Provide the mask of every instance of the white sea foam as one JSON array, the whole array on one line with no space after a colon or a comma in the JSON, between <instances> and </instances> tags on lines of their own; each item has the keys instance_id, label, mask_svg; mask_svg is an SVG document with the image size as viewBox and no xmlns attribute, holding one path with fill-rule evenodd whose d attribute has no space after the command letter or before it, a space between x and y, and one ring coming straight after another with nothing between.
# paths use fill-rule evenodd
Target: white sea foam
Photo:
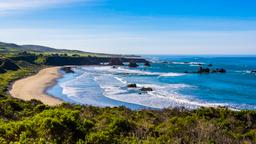
<instances>
[{"instance_id":1,"label":"white sea foam","mask_svg":"<svg viewBox=\"0 0 256 144\"><path fill-rule=\"evenodd\" d=\"M186 75L182 73L163 73L165 74L160 74L160 77L174 77Z\"/></svg>"},{"instance_id":2,"label":"white sea foam","mask_svg":"<svg viewBox=\"0 0 256 144\"><path fill-rule=\"evenodd\" d=\"M120 101L142 105L150 107L161 108L171 107L182 106L189 108L193 108L202 107L200 106L208 107L225 106L225 104L219 103L207 103L199 102L195 100L191 99L191 97L187 96L180 95L177 91L182 88L191 87L191 86L184 84L170 84L166 85L144 84L137 84L138 88L136 89L139 89L143 87L149 87L153 89L153 91L152 92L142 93L136 92L132 93L128 93L128 91L117 86L100 84L100 86L104 91L104 95L109 98ZM124 80L120 78L117 79L122 82L124 81Z\"/></svg>"},{"instance_id":3,"label":"white sea foam","mask_svg":"<svg viewBox=\"0 0 256 144\"><path fill-rule=\"evenodd\" d=\"M238 73L249 74L256 74L256 73L253 73L249 70L244 70L240 71L234 71Z\"/></svg>"},{"instance_id":4,"label":"white sea foam","mask_svg":"<svg viewBox=\"0 0 256 144\"><path fill-rule=\"evenodd\" d=\"M172 62L172 64L176 64L185 65L194 65L198 66L199 65L206 64L202 62Z\"/></svg>"},{"instance_id":5,"label":"white sea foam","mask_svg":"<svg viewBox=\"0 0 256 144\"><path fill-rule=\"evenodd\" d=\"M77 103L90 104L100 106L111 106L111 103L106 103L100 99L95 99L95 97L99 97L99 95L102 95L113 100L141 105L149 107L160 108L173 107L182 106L188 108L209 107L226 106L230 106L225 103L210 103L201 101L196 99L192 96L183 95L179 93L179 90L186 88L197 88L190 85L182 84L169 84L163 83L153 84L149 81L143 81L146 83L136 83L138 87L134 89L130 89L125 86L129 83L133 83L135 82L123 77L120 75L115 75L124 73L146 75L167 76L181 76L185 74L173 73L166 73L146 72L138 70L134 70L126 69L121 67L116 69L109 67L87 67L83 69L84 73L71 80L60 84L63 90L63 93L73 100L79 102ZM139 89L143 87L149 87L154 90L150 92L141 92Z\"/></svg>"},{"instance_id":6,"label":"white sea foam","mask_svg":"<svg viewBox=\"0 0 256 144\"><path fill-rule=\"evenodd\" d=\"M127 93L127 91L119 87L113 86L101 86L101 87L104 91L104 95L109 98L125 102L138 104L140 105L157 108L162 108L173 107L182 106L188 108L209 107L225 106L228 104L218 103L212 103L200 102L192 99L191 97L182 95L176 92L178 90L182 88L189 87L188 85L182 84L175 84L171 85L163 86L148 84L138 84L138 89L141 87L149 87L153 88L153 92L141 93L142 94L136 93Z\"/></svg>"},{"instance_id":7,"label":"white sea foam","mask_svg":"<svg viewBox=\"0 0 256 144\"><path fill-rule=\"evenodd\" d=\"M186 75L183 73L178 73L170 72L166 73L162 72L151 72L139 70L123 68L123 67L114 68L110 67L95 67L95 70L100 71L111 72L109 73L115 74L119 74L136 75L145 75L152 76L169 77L174 77Z\"/></svg>"},{"instance_id":8,"label":"white sea foam","mask_svg":"<svg viewBox=\"0 0 256 144\"><path fill-rule=\"evenodd\" d=\"M124 84L127 84L128 82L118 77L113 77Z\"/></svg>"}]
</instances>

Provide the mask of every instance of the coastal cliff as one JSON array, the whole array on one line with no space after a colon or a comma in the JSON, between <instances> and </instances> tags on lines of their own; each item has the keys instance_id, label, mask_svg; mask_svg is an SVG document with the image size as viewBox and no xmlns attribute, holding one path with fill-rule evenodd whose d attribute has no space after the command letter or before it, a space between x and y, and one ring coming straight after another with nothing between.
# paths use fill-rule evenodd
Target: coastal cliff
<instances>
[{"instance_id":1,"label":"coastal cliff","mask_svg":"<svg viewBox=\"0 0 256 144\"><path fill-rule=\"evenodd\" d=\"M142 58L138 57L78 57L72 56L74 57L68 56L43 56L43 57L39 55L28 54L26 55L17 55L10 58L16 61L20 61L20 60L29 62L35 64L39 58L44 59L42 64L53 66L73 65L99 65L103 63L109 63L114 59L115 61L115 59L122 62L123 63L127 63L132 61L138 63L148 63L148 61Z\"/></svg>"}]
</instances>

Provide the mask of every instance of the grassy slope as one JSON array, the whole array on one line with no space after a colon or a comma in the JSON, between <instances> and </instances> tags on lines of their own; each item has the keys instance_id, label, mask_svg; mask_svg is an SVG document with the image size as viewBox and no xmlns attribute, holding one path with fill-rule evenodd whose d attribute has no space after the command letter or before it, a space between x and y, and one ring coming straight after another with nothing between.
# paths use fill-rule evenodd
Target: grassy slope
<instances>
[{"instance_id":1,"label":"grassy slope","mask_svg":"<svg viewBox=\"0 0 256 144\"><path fill-rule=\"evenodd\" d=\"M119 57L123 56L130 57L137 57L139 56L131 55L118 55L99 53L95 53L87 52L76 50L61 49L57 49L49 47L42 46L36 45L20 45L9 43L0 42L0 53L6 53L11 54L9 53L16 54L24 51L28 51L28 52L37 54L41 53L45 55L60 54L66 54L69 56L76 55L88 57L86 56L106 57Z\"/></svg>"},{"instance_id":2,"label":"grassy slope","mask_svg":"<svg viewBox=\"0 0 256 144\"><path fill-rule=\"evenodd\" d=\"M132 111L124 107L112 108L101 108L90 106L83 106L66 104L56 107L49 107L36 100L26 102L12 98L6 93L8 84L14 80L35 73L34 68L41 68L37 65L29 65L22 62L16 63L22 68L17 71L10 71L0 75L0 143L20 142L21 143L111 143L233 143L256 143L256 111L244 111L236 112L223 108L214 109L212 108L203 108L192 111L180 108L178 109L148 110Z\"/></svg>"}]
</instances>

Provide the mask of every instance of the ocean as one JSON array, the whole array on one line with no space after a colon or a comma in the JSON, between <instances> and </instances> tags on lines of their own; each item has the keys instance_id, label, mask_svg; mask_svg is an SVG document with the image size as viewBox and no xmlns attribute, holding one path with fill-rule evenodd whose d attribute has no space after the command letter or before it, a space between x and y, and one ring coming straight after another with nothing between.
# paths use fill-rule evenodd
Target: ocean
<instances>
[{"instance_id":1,"label":"ocean","mask_svg":"<svg viewBox=\"0 0 256 144\"><path fill-rule=\"evenodd\" d=\"M180 107L184 107L190 109L195 109L201 107L210 107L225 106L236 110L247 109L256 109L256 74L250 72L256 69L256 56L179 56L147 55L143 57L152 62L150 67L146 67L141 65L137 68L131 68L124 66L114 68L110 66L78 66L72 69L76 72L69 74L64 74L62 78L58 79L56 84L46 90L48 94L61 99L67 102L85 105L90 105L104 107L124 106L133 109L138 109L149 108L156 109ZM200 65L205 68L209 67L211 69L223 68L228 72L224 73L214 73L204 74L192 73L197 71ZM143 87L151 88L154 90L145 92L140 90ZM128 88L127 84L136 84L138 88ZM184 73L186 71L189 73Z\"/></svg>"}]
</instances>

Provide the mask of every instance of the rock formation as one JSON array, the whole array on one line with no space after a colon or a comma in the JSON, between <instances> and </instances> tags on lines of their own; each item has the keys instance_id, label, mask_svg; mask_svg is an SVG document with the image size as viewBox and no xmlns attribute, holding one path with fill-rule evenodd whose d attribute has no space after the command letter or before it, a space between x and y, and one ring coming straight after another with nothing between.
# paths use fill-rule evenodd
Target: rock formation
<instances>
[{"instance_id":1,"label":"rock formation","mask_svg":"<svg viewBox=\"0 0 256 144\"><path fill-rule=\"evenodd\" d=\"M120 66L124 65L121 59L117 58L113 58L112 60L111 58L109 65L114 66L115 65Z\"/></svg>"},{"instance_id":2,"label":"rock formation","mask_svg":"<svg viewBox=\"0 0 256 144\"><path fill-rule=\"evenodd\" d=\"M74 73L74 72L71 67L63 67L60 69L66 73Z\"/></svg>"},{"instance_id":3,"label":"rock formation","mask_svg":"<svg viewBox=\"0 0 256 144\"><path fill-rule=\"evenodd\" d=\"M226 73L226 70L222 68L212 69L212 70L209 68L207 68L199 67L198 71L195 73L203 74L204 73L208 74L209 73ZM187 72L186 70L185 73Z\"/></svg>"},{"instance_id":4,"label":"rock formation","mask_svg":"<svg viewBox=\"0 0 256 144\"><path fill-rule=\"evenodd\" d=\"M149 87L142 87L140 90L145 92L149 91L153 91L153 89Z\"/></svg>"},{"instance_id":5,"label":"rock formation","mask_svg":"<svg viewBox=\"0 0 256 144\"><path fill-rule=\"evenodd\" d=\"M148 62L144 63L144 66L150 67L152 65Z\"/></svg>"},{"instance_id":6,"label":"rock formation","mask_svg":"<svg viewBox=\"0 0 256 144\"><path fill-rule=\"evenodd\" d=\"M202 73L210 73L210 69L208 68L199 67L198 71L196 72L201 74Z\"/></svg>"},{"instance_id":7,"label":"rock formation","mask_svg":"<svg viewBox=\"0 0 256 144\"><path fill-rule=\"evenodd\" d=\"M137 85L135 84L128 84L127 87L130 88L137 88Z\"/></svg>"},{"instance_id":8,"label":"rock formation","mask_svg":"<svg viewBox=\"0 0 256 144\"><path fill-rule=\"evenodd\" d=\"M134 68L138 67L139 65L136 63L131 61L128 66Z\"/></svg>"},{"instance_id":9,"label":"rock formation","mask_svg":"<svg viewBox=\"0 0 256 144\"><path fill-rule=\"evenodd\" d=\"M226 70L222 68L218 69L216 69L217 72L222 73L226 73Z\"/></svg>"}]
</instances>

